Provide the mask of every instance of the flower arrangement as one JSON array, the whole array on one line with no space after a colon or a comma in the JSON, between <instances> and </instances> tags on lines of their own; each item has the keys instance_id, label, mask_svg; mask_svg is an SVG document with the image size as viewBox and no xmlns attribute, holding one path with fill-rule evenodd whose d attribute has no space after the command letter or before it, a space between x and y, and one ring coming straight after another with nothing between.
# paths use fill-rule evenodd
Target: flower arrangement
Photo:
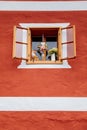
<instances>
[{"instance_id":1,"label":"flower arrangement","mask_svg":"<svg viewBox=\"0 0 87 130\"><path fill-rule=\"evenodd\" d=\"M37 46L41 51L46 50L47 50L48 47L46 43L44 42L40 42L42 43Z\"/></svg>"},{"instance_id":2,"label":"flower arrangement","mask_svg":"<svg viewBox=\"0 0 87 130\"><path fill-rule=\"evenodd\" d=\"M48 53L51 59L51 61L56 61L57 53L58 53L58 49L57 48L53 48L49 50Z\"/></svg>"},{"instance_id":3,"label":"flower arrangement","mask_svg":"<svg viewBox=\"0 0 87 130\"><path fill-rule=\"evenodd\" d=\"M54 52L57 56L58 50L57 48L53 48L49 50L48 53L50 55L54 54Z\"/></svg>"},{"instance_id":4,"label":"flower arrangement","mask_svg":"<svg viewBox=\"0 0 87 130\"><path fill-rule=\"evenodd\" d=\"M46 51L46 56L48 53L48 47L46 43L45 42L41 42L37 47L38 48L37 52L41 55L45 52L43 51Z\"/></svg>"}]
</instances>

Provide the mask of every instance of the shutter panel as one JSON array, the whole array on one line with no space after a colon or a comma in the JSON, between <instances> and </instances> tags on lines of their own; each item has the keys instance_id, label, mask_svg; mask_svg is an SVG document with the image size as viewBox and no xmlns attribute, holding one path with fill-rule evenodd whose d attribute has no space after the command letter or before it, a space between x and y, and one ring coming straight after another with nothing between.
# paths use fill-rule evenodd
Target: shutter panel
<instances>
[{"instance_id":1,"label":"shutter panel","mask_svg":"<svg viewBox=\"0 0 87 130\"><path fill-rule=\"evenodd\" d=\"M14 30L13 39L13 58L21 59L26 60L27 60L27 54L28 40L28 29L26 28L18 27L14 26Z\"/></svg>"},{"instance_id":2,"label":"shutter panel","mask_svg":"<svg viewBox=\"0 0 87 130\"><path fill-rule=\"evenodd\" d=\"M61 33L62 41L62 55L61 56L62 60L71 59L76 57L76 47L75 34L75 26L73 25L74 26L69 26L65 28L61 28L61 31L62 35Z\"/></svg>"}]
</instances>

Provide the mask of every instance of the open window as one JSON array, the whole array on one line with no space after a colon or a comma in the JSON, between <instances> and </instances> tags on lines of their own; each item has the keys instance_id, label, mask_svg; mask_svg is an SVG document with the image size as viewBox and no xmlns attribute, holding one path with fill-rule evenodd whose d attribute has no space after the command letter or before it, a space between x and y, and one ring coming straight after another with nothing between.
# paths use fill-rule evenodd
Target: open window
<instances>
[{"instance_id":1,"label":"open window","mask_svg":"<svg viewBox=\"0 0 87 130\"><path fill-rule=\"evenodd\" d=\"M25 27L27 28L21 27L16 27L15 25L14 29L13 46L13 58L16 58L21 59L26 61L26 65L31 64L62 64L64 60L66 60L71 59L76 57L76 49L75 32L75 26L73 25L74 26L60 27Z\"/></svg>"},{"instance_id":2,"label":"open window","mask_svg":"<svg viewBox=\"0 0 87 130\"><path fill-rule=\"evenodd\" d=\"M75 33L75 26L73 25L74 26L70 26L65 28L61 28L61 38L62 36L61 41L61 47L62 45L61 49L62 47L61 54L61 58L62 60L71 59L76 57L76 46ZM67 34L63 37L63 33Z\"/></svg>"},{"instance_id":3,"label":"open window","mask_svg":"<svg viewBox=\"0 0 87 130\"><path fill-rule=\"evenodd\" d=\"M32 59L28 60L27 64L33 64L31 63L36 64L51 64L60 63L61 61L59 59L57 54L58 50L58 28L53 28L47 27L49 28L30 28L31 32L31 47L29 47L31 58ZM50 52L52 49L57 50L54 52L55 54L54 59L50 58L52 57L52 54L51 53L54 53L52 52L50 53Z\"/></svg>"},{"instance_id":4,"label":"open window","mask_svg":"<svg viewBox=\"0 0 87 130\"><path fill-rule=\"evenodd\" d=\"M28 46L28 29L26 28L18 27L14 26L13 42L13 58L17 59L28 60L28 55L27 57L28 52L28 48L27 50Z\"/></svg>"}]
</instances>

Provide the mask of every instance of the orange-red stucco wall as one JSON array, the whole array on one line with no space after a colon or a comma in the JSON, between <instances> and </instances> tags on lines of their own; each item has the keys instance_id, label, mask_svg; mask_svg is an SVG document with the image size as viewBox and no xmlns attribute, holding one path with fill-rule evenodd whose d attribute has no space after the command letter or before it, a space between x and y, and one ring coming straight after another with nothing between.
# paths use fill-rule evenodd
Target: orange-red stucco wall
<instances>
[{"instance_id":1,"label":"orange-red stucco wall","mask_svg":"<svg viewBox=\"0 0 87 130\"><path fill-rule=\"evenodd\" d=\"M1 70L0 75L0 95L3 96L87 96L87 81L86 83L87 77L87 27L87 12L82 11L84 12L0 12L0 58L1 56L0 67ZM70 60L69 62L72 67L72 69L20 69L22 70L17 69L17 66L21 63L19 62L21 61L12 59L13 33L13 27L14 25L18 25L18 23L27 23L29 22L33 22L31 23L40 22L49 22L47 23L54 22L70 22L70 23L75 25L76 27L76 34L77 54L77 58L75 59Z\"/></svg>"},{"instance_id":2,"label":"orange-red stucco wall","mask_svg":"<svg viewBox=\"0 0 87 130\"><path fill-rule=\"evenodd\" d=\"M87 96L87 11L79 11L77 12L0 12L0 96ZM70 23L75 25L76 27L76 34L77 54L77 58L69 61L69 62L72 67L72 69L21 69L17 69L17 66L21 63L19 62L21 61L12 59L12 55L13 27L14 25L18 25L18 23L28 23L31 22L33 23L38 22L46 22L50 23L55 22L70 22ZM87 128L87 113L85 112L0 112L0 130L54 130L86 130Z\"/></svg>"}]
</instances>

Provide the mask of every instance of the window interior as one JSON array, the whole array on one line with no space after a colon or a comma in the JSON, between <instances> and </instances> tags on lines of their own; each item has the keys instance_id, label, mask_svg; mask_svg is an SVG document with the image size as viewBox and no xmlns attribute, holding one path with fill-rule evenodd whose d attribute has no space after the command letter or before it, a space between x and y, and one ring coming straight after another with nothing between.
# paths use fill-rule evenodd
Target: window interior
<instances>
[{"instance_id":1,"label":"window interior","mask_svg":"<svg viewBox=\"0 0 87 130\"><path fill-rule=\"evenodd\" d=\"M58 53L57 55L58 51L58 28L54 28L52 29L31 29L31 38L32 50L32 54L33 62L38 61L45 61L43 62L48 61L54 61L54 62L58 60ZM52 59L52 54L50 54L54 52L50 52L53 50L51 49L55 49L52 51L56 50L55 53L54 59ZM37 58L34 58L35 57Z\"/></svg>"}]
</instances>

